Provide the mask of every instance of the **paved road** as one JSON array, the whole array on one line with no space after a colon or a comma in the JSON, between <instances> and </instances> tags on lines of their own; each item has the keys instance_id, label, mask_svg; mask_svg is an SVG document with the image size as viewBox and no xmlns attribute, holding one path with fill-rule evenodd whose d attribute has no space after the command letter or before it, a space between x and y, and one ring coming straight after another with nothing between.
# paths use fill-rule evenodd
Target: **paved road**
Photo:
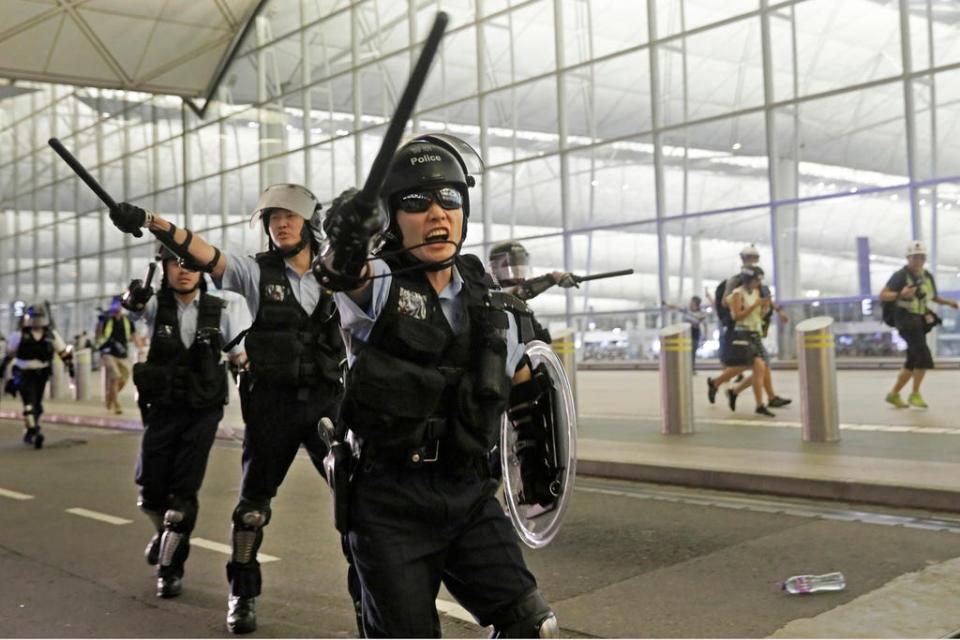
<instances>
[{"instance_id":1,"label":"paved road","mask_svg":"<svg viewBox=\"0 0 960 640\"><path fill-rule=\"evenodd\" d=\"M549 549L527 553L527 559L557 611L565 635L594 637L764 637L798 618L811 617L849 602L899 576L960 556L960 522L955 515L872 510L858 515L842 505L582 479L561 535ZM155 598L152 571L141 558L151 528L135 506L136 490L132 480L139 433L63 426L46 426L49 447L39 452L19 444L20 425L0 420L0 635L17 637L223 637L226 592L224 552L195 545L188 563L184 595L165 602ZM261 637L348 637L354 634L351 606L345 594L345 567L330 517L328 491L304 457L297 459L275 503L262 552L279 559L264 564L264 591L259 606ZM201 497L201 514L195 536L216 545L229 543L229 521L239 485L240 451L234 442L221 441L216 444ZM841 593L804 597L786 596L775 582L797 573L821 573L844 570L849 587ZM483 637L488 632L457 618L457 610L443 617L446 636ZM119 519L112 522L95 519L97 513Z\"/></svg>"}]
</instances>

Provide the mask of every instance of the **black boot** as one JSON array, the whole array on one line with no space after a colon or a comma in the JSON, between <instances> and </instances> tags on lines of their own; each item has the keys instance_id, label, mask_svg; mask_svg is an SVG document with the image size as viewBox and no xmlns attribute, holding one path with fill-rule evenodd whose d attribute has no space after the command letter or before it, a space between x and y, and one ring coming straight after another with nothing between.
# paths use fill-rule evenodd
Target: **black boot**
<instances>
[{"instance_id":1,"label":"black boot","mask_svg":"<svg viewBox=\"0 0 960 640\"><path fill-rule=\"evenodd\" d=\"M35 449L42 449L45 438L43 434L39 432L39 427L38 432L35 437L33 442Z\"/></svg>"},{"instance_id":2,"label":"black boot","mask_svg":"<svg viewBox=\"0 0 960 640\"><path fill-rule=\"evenodd\" d=\"M169 576L159 576L157 580L157 589L156 593L159 598L172 598L180 595L182 591L182 578L175 575Z\"/></svg>"},{"instance_id":3,"label":"black boot","mask_svg":"<svg viewBox=\"0 0 960 640\"><path fill-rule=\"evenodd\" d=\"M255 598L230 595L228 602L228 612L226 620L227 627L230 632L234 634L243 634L250 633L256 630L257 626L255 608Z\"/></svg>"},{"instance_id":4,"label":"black boot","mask_svg":"<svg viewBox=\"0 0 960 640\"><path fill-rule=\"evenodd\" d=\"M35 443L35 439L38 433L38 428L34 427L27 427L23 437L23 443L31 445Z\"/></svg>"}]
</instances>

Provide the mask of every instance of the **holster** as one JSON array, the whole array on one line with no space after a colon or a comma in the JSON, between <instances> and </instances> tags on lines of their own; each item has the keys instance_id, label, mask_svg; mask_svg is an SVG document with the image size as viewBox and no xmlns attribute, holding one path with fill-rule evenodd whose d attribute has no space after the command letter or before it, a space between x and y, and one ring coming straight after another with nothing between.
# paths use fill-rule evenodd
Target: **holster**
<instances>
[{"instance_id":1,"label":"holster","mask_svg":"<svg viewBox=\"0 0 960 640\"><path fill-rule=\"evenodd\" d=\"M349 511L350 485L355 461L350 443L339 440L331 421L322 418L318 427L319 436L327 444L328 452L323 461L324 472L332 493L332 511L335 527L342 535L346 535L349 530Z\"/></svg>"}]
</instances>

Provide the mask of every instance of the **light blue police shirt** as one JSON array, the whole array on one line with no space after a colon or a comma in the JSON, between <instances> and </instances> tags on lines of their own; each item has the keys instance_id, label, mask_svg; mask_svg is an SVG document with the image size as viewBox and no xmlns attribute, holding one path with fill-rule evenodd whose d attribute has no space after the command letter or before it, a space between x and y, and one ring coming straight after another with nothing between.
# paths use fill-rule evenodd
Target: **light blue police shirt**
<instances>
[{"instance_id":1,"label":"light blue police shirt","mask_svg":"<svg viewBox=\"0 0 960 640\"><path fill-rule=\"evenodd\" d=\"M251 316L256 317L259 306L259 287L261 268L253 257L241 255L229 255L226 260L226 267L218 287L242 295L246 300ZM307 314L312 314L321 297L322 290L311 268L301 276L284 260L285 272L296 299Z\"/></svg>"}]
</instances>

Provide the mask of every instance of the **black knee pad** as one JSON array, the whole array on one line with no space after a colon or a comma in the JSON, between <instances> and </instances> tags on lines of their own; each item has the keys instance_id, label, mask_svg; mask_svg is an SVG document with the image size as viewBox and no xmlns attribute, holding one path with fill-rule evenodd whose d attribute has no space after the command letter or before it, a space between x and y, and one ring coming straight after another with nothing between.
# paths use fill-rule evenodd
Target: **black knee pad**
<instances>
[{"instance_id":1,"label":"black knee pad","mask_svg":"<svg viewBox=\"0 0 960 640\"><path fill-rule=\"evenodd\" d=\"M502 609L494 618L493 624L494 628L493 638L559 638L559 627L556 616L539 591L535 591Z\"/></svg>"},{"instance_id":2,"label":"black knee pad","mask_svg":"<svg viewBox=\"0 0 960 640\"><path fill-rule=\"evenodd\" d=\"M269 522L271 514L269 502L261 502L257 503L242 498L233 514L232 543L232 560L228 568L228 576L233 584L236 580L245 581L242 577L238 578L230 577L231 571L240 571L239 567L231 570L230 566L243 567L256 567L257 573L257 582L259 582L259 567L256 558L263 536L262 530ZM234 596L246 594L234 592Z\"/></svg>"},{"instance_id":3,"label":"black knee pad","mask_svg":"<svg viewBox=\"0 0 960 640\"><path fill-rule=\"evenodd\" d=\"M174 532L188 534L192 531L195 525L198 512L198 501L196 496L180 497L182 496L171 496L168 506L164 513L164 527Z\"/></svg>"},{"instance_id":4,"label":"black knee pad","mask_svg":"<svg viewBox=\"0 0 960 640\"><path fill-rule=\"evenodd\" d=\"M234 527L249 530L258 530L263 528L270 522L271 512L269 501L253 501L242 498L234 510L232 518Z\"/></svg>"}]
</instances>

